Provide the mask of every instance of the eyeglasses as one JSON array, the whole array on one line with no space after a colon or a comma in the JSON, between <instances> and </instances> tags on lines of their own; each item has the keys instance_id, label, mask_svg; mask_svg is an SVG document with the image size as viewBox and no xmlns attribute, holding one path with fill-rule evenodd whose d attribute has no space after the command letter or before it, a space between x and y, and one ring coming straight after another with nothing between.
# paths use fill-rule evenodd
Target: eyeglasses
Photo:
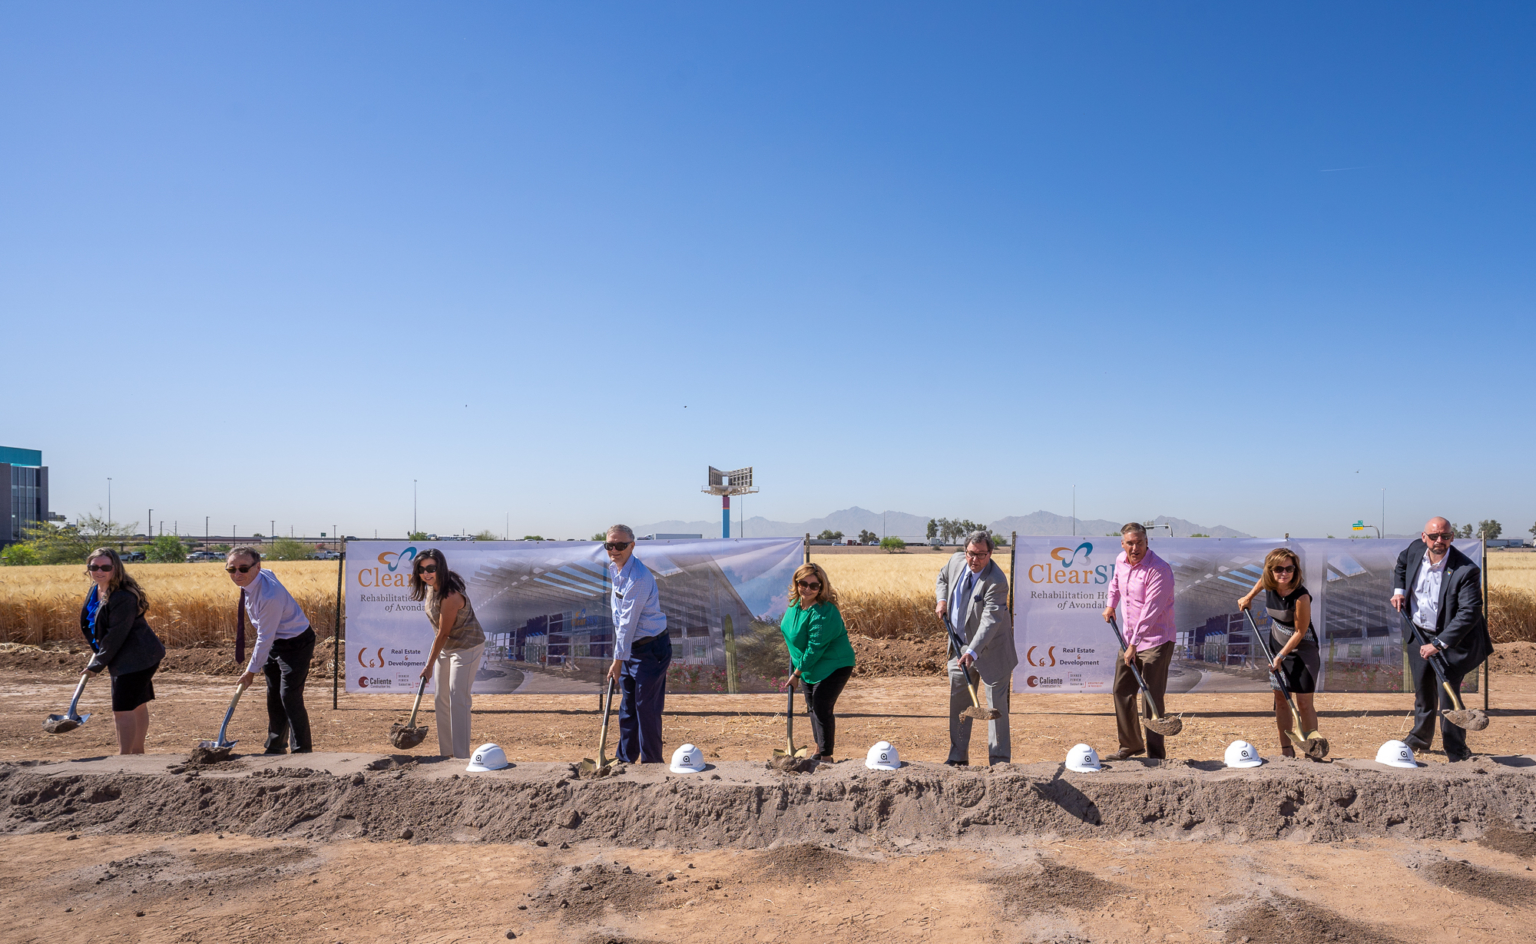
<instances>
[{"instance_id":1,"label":"eyeglasses","mask_svg":"<svg viewBox=\"0 0 1536 944\"><path fill-rule=\"evenodd\" d=\"M1457 535L1453 532L1425 532L1425 538L1432 541L1437 540L1452 541Z\"/></svg>"},{"instance_id":2,"label":"eyeglasses","mask_svg":"<svg viewBox=\"0 0 1536 944\"><path fill-rule=\"evenodd\" d=\"M257 564L247 564L243 565L230 565L225 568L226 572L232 574L237 571L242 574L247 573L258 566Z\"/></svg>"},{"instance_id":3,"label":"eyeglasses","mask_svg":"<svg viewBox=\"0 0 1536 944\"><path fill-rule=\"evenodd\" d=\"M438 569L436 564L429 564L421 567L419 572L423 574L436 574Z\"/></svg>"},{"instance_id":4,"label":"eyeglasses","mask_svg":"<svg viewBox=\"0 0 1536 944\"><path fill-rule=\"evenodd\" d=\"M983 559L989 556L993 552L987 551L981 551L973 552L968 550L964 553L967 559Z\"/></svg>"},{"instance_id":5,"label":"eyeglasses","mask_svg":"<svg viewBox=\"0 0 1536 944\"><path fill-rule=\"evenodd\" d=\"M822 588L822 583L803 580L797 582L797 586L803 590L812 591L818 591Z\"/></svg>"},{"instance_id":6,"label":"eyeglasses","mask_svg":"<svg viewBox=\"0 0 1536 944\"><path fill-rule=\"evenodd\" d=\"M606 551L622 551L628 548L632 542L624 542L605 542L603 546Z\"/></svg>"},{"instance_id":7,"label":"eyeglasses","mask_svg":"<svg viewBox=\"0 0 1536 944\"><path fill-rule=\"evenodd\" d=\"M109 572L114 570L114 566L110 564L106 565L88 565L88 570L95 572Z\"/></svg>"},{"instance_id":8,"label":"eyeglasses","mask_svg":"<svg viewBox=\"0 0 1536 944\"><path fill-rule=\"evenodd\" d=\"M1293 566L1277 566L1272 569L1273 573L1277 575L1287 575L1295 572L1296 568Z\"/></svg>"}]
</instances>

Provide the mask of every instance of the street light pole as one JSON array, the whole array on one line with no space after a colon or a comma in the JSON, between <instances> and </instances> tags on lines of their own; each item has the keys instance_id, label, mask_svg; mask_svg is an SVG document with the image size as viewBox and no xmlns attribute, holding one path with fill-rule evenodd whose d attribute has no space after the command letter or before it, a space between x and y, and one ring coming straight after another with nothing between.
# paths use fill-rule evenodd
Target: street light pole
<instances>
[{"instance_id":1,"label":"street light pole","mask_svg":"<svg viewBox=\"0 0 1536 944\"><path fill-rule=\"evenodd\" d=\"M417 515L417 480L413 478L413 523L412 532L414 533L418 530Z\"/></svg>"},{"instance_id":2,"label":"street light pole","mask_svg":"<svg viewBox=\"0 0 1536 944\"><path fill-rule=\"evenodd\" d=\"M150 507L147 522L148 520L148 526L147 530L148 536L152 539L154 538L153 519L153 509Z\"/></svg>"},{"instance_id":3,"label":"street light pole","mask_svg":"<svg viewBox=\"0 0 1536 944\"><path fill-rule=\"evenodd\" d=\"M110 525L112 521L111 502L111 488L112 478L107 476L108 488L107 519L107 524Z\"/></svg>"},{"instance_id":4,"label":"street light pole","mask_svg":"<svg viewBox=\"0 0 1536 944\"><path fill-rule=\"evenodd\" d=\"M210 536L209 523L211 516L205 516L205 546L208 542Z\"/></svg>"}]
</instances>

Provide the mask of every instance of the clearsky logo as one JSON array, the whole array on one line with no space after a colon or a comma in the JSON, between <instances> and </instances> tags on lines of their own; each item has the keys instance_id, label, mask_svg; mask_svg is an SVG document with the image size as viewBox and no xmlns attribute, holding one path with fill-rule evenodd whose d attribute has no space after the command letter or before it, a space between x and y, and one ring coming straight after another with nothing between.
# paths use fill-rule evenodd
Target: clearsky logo
<instances>
[{"instance_id":1,"label":"clearsky logo","mask_svg":"<svg viewBox=\"0 0 1536 944\"><path fill-rule=\"evenodd\" d=\"M382 552L377 556L378 567L362 567L357 574L359 587L408 587L412 563L417 555L417 550L413 545L398 552Z\"/></svg>"},{"instance_id":2,"label":"clearsky logo","mask_svg":"<svg viewBox=\"0 0 1536 944\"><path fill-rule=\"evenodd\" d=\"M1111 575L1112 564L1094 565L1092 561L1093 543L1085 541L1074 548L1065 546L1052 549L1048 562L1032 564L1027 571L1027 579L1033 584L1107 584Z\"/></svg>"}]
</instances>

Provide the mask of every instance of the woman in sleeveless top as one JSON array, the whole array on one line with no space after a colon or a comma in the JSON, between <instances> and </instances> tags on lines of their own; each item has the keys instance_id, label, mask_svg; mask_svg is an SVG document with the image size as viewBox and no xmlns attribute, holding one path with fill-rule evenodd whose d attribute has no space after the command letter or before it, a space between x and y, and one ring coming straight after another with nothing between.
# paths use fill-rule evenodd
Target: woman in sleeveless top
<instances>
[{"instance_id":1,"label":"woman in sleeveless top","mask_svg":"<svg viewBox=\"0 0 1536 944\"><path fill-rule=\"evenodd\" d=\"M1317 719L1314 697L1320 672L1320 649L1317 635L1311 620L1311 597L1301 580L1300 558L1289 548L1276 548L1267 555L1262 575L1251 591L1237 601L1240 609L1247 610L1261 590L1265 593L1265 609L1272 622L1270 629L1270 651L1276 655L1271 667L1282 675L1295 699L1304 733L1317 731ZM1286 734L1291 726L1291 712L1279 686L1271 675L1270 679L1283 756L1295 757L1294 748Z\"/></svg>"},{"instance_id":2,"label":"woman in sleeveless top","mask_svg":"<svg viewBox=\"0 0 1536 944\"><path fill-rule=\"evenodd\" d=\"M429 656L421 673L423 679L434 678L436 722L440 755L458 758L470 757L472 688L486 645L486 638L467 596L462 578L449 570L442 552L432 547L416 555L410 583L413 600L425 602L424 609L435 634Z\"/></svg>"}]
</instances>

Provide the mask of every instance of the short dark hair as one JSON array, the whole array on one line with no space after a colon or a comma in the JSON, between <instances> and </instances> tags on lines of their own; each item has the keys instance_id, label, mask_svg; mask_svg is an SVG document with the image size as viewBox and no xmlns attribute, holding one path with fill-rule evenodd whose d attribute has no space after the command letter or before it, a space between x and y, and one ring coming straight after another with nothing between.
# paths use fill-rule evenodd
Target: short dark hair
<instances>
[{"instance_id":1,"label":"short dark hair","mask_svg":"<svg viewBox=\"0 0 1536 944\"><path fill-rule=\"evenodd\" d=\"M253 564L259 564L262 558L259 550L255 547L247 545L243 545L234 547L226 553L226 561L237 556L245 556L249 558Z\"/></svg>"},{"instance_id":2,"label":"short dark hair","mask_svg":"<svg viewBox=\"0 0 1536 944\"><path fill-rule=\"evenodd\" d=\"M1120 533L1124 536L1129 533L1139 533L1145 536L1147 532L1145 526L1137 522L1131 522L1122 526Z\"/></svg>"}]
</instances>

